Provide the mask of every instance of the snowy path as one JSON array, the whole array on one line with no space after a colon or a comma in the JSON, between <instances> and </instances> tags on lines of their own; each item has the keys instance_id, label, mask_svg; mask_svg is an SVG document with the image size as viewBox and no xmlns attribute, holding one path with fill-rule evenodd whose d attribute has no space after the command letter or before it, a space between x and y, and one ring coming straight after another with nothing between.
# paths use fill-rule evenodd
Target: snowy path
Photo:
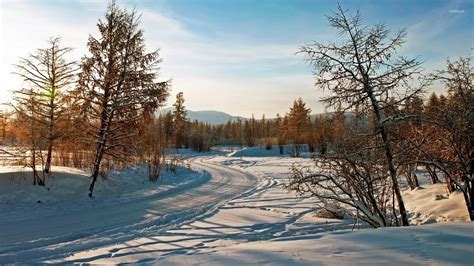
<instances>
[{"instance_id":1,"label":"snowy path","mask_svg":"<svg viewBox=\"0 0 474 266\"><path fill-rule=\"evenodd\" d=\"M336 230L349 230L353 225L346 221L329 221L325 219L315 219L310 216L316 206L314 199L303 197L297 197L284 188L284 184L288 178L287 171L294 159L273 162L261 168L262 164L255 161L236 160L231 158L218 156L211 158L208 162L247 172L259 177L258 182L253 189L241 194L206 213L187 222L171 227L166 230L156 231L129 241L116 242L117 244L100 246L84 252L79 252L67 258L46 261L54 263L89 263L110 264L133 263L172 264L173 258L182 255L186 257L177 264L191 264L212 265L217 263L209 263L201 258L213 254L215 250L219 250L245 243L257 243L287 236L301 236L309 233L322 234ZM244 258L237 265L252 263ZM193 261L195 257L200 257L200 261Z\"/></svg>"},{"instance_id":2,"label":"snowy path","mask_svg":"<svg viewBox=\"0 0 474 266\"><path fill-rule=\"evenodd\" d=\"M255 186L257 179L252 175L230 168L207 163L201 158L190 161L193 168L207 172L213 177L202 182L196 182L195 186L180 187L159 193L133 199L113 205L98 205L93 207L79 210L43 216L27 216L15 221L0 219L0 263L39 261L63 257L70 253L105 245L121 242L161 231L167 229L171 226L178 226L185 222L189 222L231 199Z\"/></svg>"},{"instance_id":3,"label":"snowy path","mask_svg":"<svg viewBox=\"0 0 474 266\"><path fill-rule=\"evenodd\" d=\"M309 159L295 158L250 157L238 158L222 156L196 157L191 160L193 168L209 172L186 180L192 181L157 192L152 189L140 191L115 201L105 200L87 208L59 212L24 213L9 213L7 217L0 216L0 264L12 262L20 263L95 264L210 265L323 265L331 264L356 265L376 264L438 265L474 265L470 255L474 241L474 223L436 224L405 228L388 228L377 230L353 230L352 220L336 220L313 217L312 212L318 208L317 200L310 197L299 197L285 188L289 177L289 169L294 163L303 164L310 163Z\"/></svg>"},{"instance_id":4,"label":"snowy path","mask_svg":"<svg viewBox=\"0 0 474 266\"><path fill-rule=\"evenodd\" d=\"M317 206L315 200L307 197L296 197L283 186L288 180L288 169L294 163L305 163L309 160L290 158L234 158L217 156L207 161L248 172L260 178L255 188L236 197L232 200L186 222L125 241L110 245L97 246L89 250L76 253L68 257L45 261L53 263L132 264L161 265L336 265L398 264L414 265L451 264L472 265L473 261L469 256L474 239L471 233L474 225L470 223L446 224L438 224L418 227L352 231L352 223L348 220L333 220L313 217L311 213Z\"/></svg>"}]
</instances>

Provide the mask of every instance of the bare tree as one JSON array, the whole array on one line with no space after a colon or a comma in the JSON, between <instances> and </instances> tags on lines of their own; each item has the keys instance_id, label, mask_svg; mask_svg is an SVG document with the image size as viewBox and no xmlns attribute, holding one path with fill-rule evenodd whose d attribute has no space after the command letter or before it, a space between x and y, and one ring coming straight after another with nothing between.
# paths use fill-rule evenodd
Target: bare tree
<instances>
[{"instance_id":1,"label":"bare tree","mask_svg":"<svg viewBox=\"0 0 474 266\"><path fill-rule=\"evenodd\" d=\"M0 123L2 139L1 144L4 145L5 145L7 136L7 128L9 121L9 119L7 118L9 115L9 113L2 110L1 112L0 110Z\"/></svg>"},{"instance_id":2,"label":"bare tree","mask_svg":"<svg viewBox=\"0 0 474 266\"><path fill-rule=\"evenodd\" d=\"M300 52L306 55L307 60L314 66L315 84L324 90L329 91L331 95L322 99L330 107L342 107L343 111L356 108L360 111L365 112L374 116L374 138L380 138L380 145L384 152L385 159L384 164L391 180L403 226L408 224L408 219L397 179L397 167L394 158L393 146L390 137L389 126L406 116L398 116L386 117L385 112L389 97L395 97L393 104L398 104L420 91L420 88L412 89L410 82L412 77L419 73L420 63L413 59L408 59L404 57L397 57L397 50L405 41L406 32L402 30L390 37L390 32L385 25L380 24L370 27L363 26L362 20L359 12L351 16L347 16L347 11L338 6L338 10L328 18L330 26L334 28L342 39L339 43L322 44L317 42L301 47Z\"/></svg>"},{"instance_id":3,"label":"bare tree","mask_svg":"<svg viewBox=\"0 0 474 266\"><path fill-rule=\"evenodd\" d=\"M434 167L445 175L448 186L451 191L454 186L460 189L463 193L470 220L474 221L474 139L473 135L474 129L474 96L473 81L474 73L472 63L472 58L465 57L453 62L448 60L446 70L437 71L432 77L445 83L448 93L447 97L443 104L431 105L431 112L426 112L425 119L429 125L424 135L425 139L431 140L416 146L423 152L424 156L421 162ZM436 131L438 138L433 138L432 130Z\"/></svg>"},{"instance_id":4,"label":"bare tree","mask_svg":"<svg viewBox=\"0 0 474 266\"><path fill-rule=\"evenodd\" d=\"M43 49L39 49L34 53L25 58L21 58L20 63L15 65L18 70L17 74L30 86L30 89L24 89L16 91L17 98L29 99L33 96L37 104L36 108L29 110L35 113L36 129L46 141L47 149L47 155L44 170L46 173L50 173L53 147L55 141L67 133L62 129L58 129L57 125L70 106L71 102L67 100L68 96L68 91L75 80L74 78L75 74L74 62L67 61L66 57L72 50L72 48L60 46L60 38L51 38L49 41L50 47Z\"/></svg>"},{"instance_id":5,"label":"bare tree","mask_svg":"<svg viewBox=\"0 0 474 266\"><path fill-rule=\"evenodd\" d=\"M296 191L301 195L317 197L321 202L321 208L333 213L348 215L356 220L361 219L374 228L389 226L397 224L397 217L392 207L393 203L390 180L386 178L386 170L380 166L383 157L381 153L365 148L366 142L371 140L358 140L346 136L339 139L335 154L314 157L315 167L293 165L292 171L293 178L288 187ZM353 149L354 145L358 150L351 153L344 153L340 150Z\"/></svg>"},{"instance_id":6,"label":"bare tree","mask_svg":"<svg viewBox=\"0 0 474 266\"><path fill-rule=\"evenodd\" d=\"M164 130L163 118L160 116L159 118L151 117L148 122L141 137L142 140L140 148L142 152L141 151L141 156L148 169L148 176L150 181L154 182L158 180L160 176L162 168L165 163L165 150L167 147L167 143Z\"/></svg>"},{"instance_id":7,"label":"bare tree","mask_svg":"<svg viewBox=\"0 0 474 266\"><path fill-rule=\"evenodd\" d=\"M43 168L43 158L41 152L41 148L43 140L38 129L38 121L40 121L37 110L39 107L39 102L36 95L32 90L23 89L15 92L15 98L16 105L12 105L15 111L16 119L15 123L17 136L22 143L26 145L26 149L21 149L20 152L25 155L22 161L24 161L24 165L32 169L33 181L33 185L45 186L45 178L43 170L41 177L38 173L37 166L37 158L40 157L41 161L41 165ZM20 96L16 95L20 94Z\"/></svg>"},{"instance_id":8,"label":"bare tree","mask_svg":"<svg viewBox=\"0 0 474 266\"><path fill-rule=\"evenodd\" d=\"M88 46L90 54L83 59L79 83L79 88L84 105L85 114L91 129L89 133L96 147L93 163L89 196L92 197L95 182L99 173L104 155L114 159L128 159L125 155L134 150L130 145L130 138L137 134L137 126L142 120L145 113L151 113L165 101L168 94L168 82L157 82L159 55L158 51L146 53L143 32L139 27L140 17L135 12L120 8L113 1L107 8L105 19L98 22L99 38L89 37Z\"/></svg>"}]
</instances>

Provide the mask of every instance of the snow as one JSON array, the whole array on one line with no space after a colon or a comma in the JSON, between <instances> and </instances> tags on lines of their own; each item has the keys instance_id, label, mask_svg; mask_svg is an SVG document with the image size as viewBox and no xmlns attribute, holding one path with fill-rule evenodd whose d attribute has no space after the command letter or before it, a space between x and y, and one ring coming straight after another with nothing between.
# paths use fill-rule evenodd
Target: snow
<instances>
[{"instance_id":1,"label":"snow","mask_svg":"<svg viewBox=\"0 0 474 266\"><path fill-rule=\"evenodd\" d=\"M89 181L90 171L66 167L53 167L53 172L50 176L46 176L46 186L32 186L32 173L30 169L18 166L2 166L0 169L0 208L5 208L31 206L32 204L55 205L87 200L85 197L90 183ZM146 193L156 193L156 190L163 190L174 186L181 185L192 180L192 171L182 167L179 168L179 174L163 171L162 177L156 182L149 182L145 168L132 168L119 171L113 171L104 179L99 177L94 190L94 198L101 201L109 200L113 198L126 198L134 195Z\"/></svg>"},{"instance_id":2,"label":"snow","mask_svg":"<svg viewBox=\"0 0 474 266\"><path fill-rule=\"evenodd\" d=\"M109 179L99 181L103 194L89 204L85 210L95 212L109 212L85 220L97 226L82 229L83 236L73 235L64 239L47 238L37 239L40 234L32 230L34 237L28 242L2 242L1 234L8 235L5 228L15 228L24 219L34 219L45 214L43 208L27 207L42 194L31 190L22 192L25 198L15 194L18 187L5 181L12 171L7 169L0 176L2 181L0 207L9 213L7 222L0 220L0 263L79 263L118 264L122 263L172 265L289 265L353 264L474 265L471 254L474 241L474 223L466 222L467 216L462 196L456 193L447 196L443 184L422 184L423 188L414 191L404 190L404 199L410 213L411 223L424 225L399 228L368 229L364 224L354 229L353 221L318 218L313 216L319 202L309 197L298 197L284 187L289 181L289 169L293 164L310 165L311 159L280 156L277 146L277 153L261 157L263 148L247 148L245 156L222 156L210 153L203 157L186 151L179 152L189 158L192 168L200 173L182 168L177 176L166 175L161 184L142 184L143 179L136 171L114 174ZM74 215L77 204L85 200L86 190L77 193L72 190L61 195L52 195L43 198L46 205L58 206L62 204L70 209L54 209L53 214ZM58 177L63 175L65 184L73 185L66 174L81 187L83 181L88 184L86 173L71 169L64 169L61 175L57 169ZM126 219L124 215L131 215L136 208L147 208L146 215L137 212L137 220ZM109 202L116 200L123 210L110 211L117 206ZM65 187L58 182L50 180L52 191L55 186ZM175 190L166 197L156 197L163 192ZM110 220L114 221L116 225L98 226ZM27 198L26 193L37 193L36 197ZM26 190L33 186L20 185ZM10 188L2 188L5 182ZM55 231L49 227L49 234ZM48 195L52 192L41 192Z\"/></svg>"},{"instance_id":3,"label":"snow","mask_svg":"<svg viewBox=\"0 0 474 266\"><path fill-rule=\"evenodd\" d=\"M205 250L189 256L182 254L176 254L162 258L148 254L148 262L153 262L162 265L186 265L191 262L201 265L309 265L329 264L346 265L386 264L397 265L430 265L434 264L445 265L472 265L474 261L472 254L472 245L474 241L473 231L474 227L472 223L457 223L453 224L442 224L405 228L387 228L376 230L362 230L355 232L343 232L309 235L302 237L293 237L279 238L270 240L239 243L218 247L211 251ZM116 263L121 260L111 260Z\"/></svg>"},{"instance_id":4,"label":"snow","mask_svg":"<svg viewBox=\"0 0 474 266\"><path fill-rule=\"evenodd\" d=\"M448 194L447 191L446 185L442 183L436 184L425 184L418 188L412 191L408 190L408 189L403 192L403 198L406 203L406 207L410 212L410 223L419 225L422 224L461 221L469 221L469 216L462 192L458 191Z\"/></svg>"},{"instance_id":5,"label":"snow","mask_svg":"<svg viewBox=\"0 0 474 266\"><path fill-rule=\"evenodd\" d=\"M294 156L295 152L295 145L284 145L283 148L283 154L280 154L280 146L272 146L271 149L267 149L264 147L248 147L237 150L228 154L229 157L281 157ZM308 151L307 145L299 145L300 152L299 157L309 158L312 155Z\"/></svg>"}]
</instances>

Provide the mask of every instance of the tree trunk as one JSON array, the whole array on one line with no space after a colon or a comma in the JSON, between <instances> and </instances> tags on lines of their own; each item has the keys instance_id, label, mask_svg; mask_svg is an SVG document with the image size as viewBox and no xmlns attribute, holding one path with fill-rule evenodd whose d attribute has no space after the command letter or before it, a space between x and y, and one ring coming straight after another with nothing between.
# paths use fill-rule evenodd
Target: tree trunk
<instances>
[{"instance_id":1,"label":"tree trunk","mask_svg":"<svg viewBox=\"0 0 474 266\"><path fill-rule=\"evenodd\" d=\"M50 103L50 115L49 120L50 118L49 125L48 131L49 129L48 136L49 134L48 141L48 150L46 162L45 167L45 173L49 174L50 172L52 156L53 141L54 119L54 99L52 96Z\"/></svg>"},{"instance_id":2,"label":"tree trunk","mask_svg":"<svg viewBox=\"0 0 474 266\"><path fill-rule=\"evenodd\" d=\"M394 164L393 159L393 155L392 146L389 139L387 129L383 121L383 115L380 109L379 103L378 103L372 90L366 80L365 86L365 90L369 97L378 123L379 133L382 139L384 147L388 168L390 175L394 192L395 194L400 213L403 226L409 226L408 218L403 200L399 186L397 178L397 173Z\"/></svg>"},{"instance_id":3,"label":"tree trunk","mask_svg":"<svg viewBox=\"0 0 474 266\"><path fill-rule=\"evenodd\" d=\"M411 190L414 190L416 187L413 181L409 175L407 173L406 178L406 180Z\"/></svg>"},{"instance_id":4,"label":"tree trunk","mask_svg":"<svg viewBox=\"0 0 474 266\"><path fill-rule=\"evenodd\" d=\"M32 153L31 161L31 165L33 173L33 184L34 186L38 183L39 186L39 181L37 177L36 170L36 165L35 167L36 162L35 153L36 152L34 148L34 146L31 151Z\"/></svg>"},{"instance_id":5,"label":"tree trunk","mask_svg":"<svg viewBox=\"0 0 474 266\"><path fill-rule=\"evenodd\" d=\"M470 205L468 208L470 219L472 221L474 221L474 181L473 177L474 173L474 148L471 141L471 149L469 158L470 162L469 176L465 181L468 185L468 193L469 197ZM470 178L471 181L469 183L469 178Z\"/></svg>"},{"instance_id":6,"label":"tree trunk","mask_svg":"<svg viewBox=\"0 0 474 266\"><path fill-rule=\"evenodd\" d=\"M89 189L89 197L92 197L94 187L99 173L101 160L102 160L104 147L105 145L102 144L102 142L98 144L97 148L93 165L93 168L91 176L91 181Z\"/></svg>"},{"instance_id":7,"label":"tree trunk","mask_svg":"<svg viewBox=\"0 0 474 266\"><path fill-rule=\"evenodd\" d=\"M45 173L49 174L50 172L52 156L52 151L54 138L55 138L53 133L54 129L55 120L54 113L55 109L56 85L56 54L55 45L51 49L52 62L51 73L51 85L49 97L49 114L48 137L48 150L46 162L44 170Z\"/></svg>"},{"instance_id":8,"label":"tree trunk","mask_svg":"<svg viewBox=\"0 0 474 266\"><path fill-rule=\"evenodd\" d=\"M419 187L419 183L416 173L413 173L413 179L416 187Z\"/></svg>"},{"instance_id":9,"label":"tree trunk","mask_svg":"<svg viewBox=\"0 0 474 266\"><path fill-rule=\"evenodd\" d=\"M413 190L418 187L419 187L419 184L417 176L415 172L416 170L416 165L417 164L413 165L409 164L411 165L407 165L407 174L406 172L407 178L407 182L409 183L411 190Z\"/></svg>"},{"instance_id":10,"label":"tree trunk","mask_svg":"<svg viewBox=\"0 0 474 266\"><path fill-rule=\"evenodd\" d=\"M439 179L436 172L436 168L431 168L431 166L430 165L426 165L426 169L428 172L431 178L432 184L435 184L439 182Z\"/></svg>"},{"instance_id":11,"label":"tree trunk","mask_svg":"<svg viewBox=\"0 0 474 266\"><path fill-rule=\"evenodd\" d=\"M47 157L45 165L45 170L44 168L45 173L49 174L50 173L50 169L52 157L52 152L53 142L50 140L48 147Z\"/></svg>"},{"instance_id":12,"label":"tree trunk","mask_svg":"<svg viewBox=\"0 0 474 266\"><path fill-rule=\"evenodd\" d=\"M454 182L450 179L452 178L446 174L444 174L444 176L446 183L447 188L449 193L453 193L455 190Z\"/></svg>"},{"instance_id":13,"label":"tree trunk","mask_svg":"<svg viewBox=\"0 0 474 266\"><path fill-rule=\"evenodd\" d=\"M106 101L104 101L104 106L101 117L101 125L99 133L99 140L97 147L93 164L93 168L91 176L91 181L89 189L89 197L92 197L94 186L98 176L100 168L101 161L103 157L104 152L106 145L107 137L111 118L113 114L108 114L108 111Z\"/></svg>"},{"instance_id":14,"label":"tree trunk","mask_svg":"<svg viewBox=\"0 0 474 266\"><path fill-rule=\"evenodd\" d=\"M474 181L469 181L466 177L465 179L465 189L463 189L463 192L470 220L473 221L474 221Z\"/></svg>"},{"instance_id":15,"label":"tree trunk","mask_svg":"<svg viewBox=\"0 0 474 266\"><path fill-rule=\"evenodd\" d=\"M402 221L402 226L409 226L408 218L403 200L399 186L397 178L397 174L393 162L393 156L391 144L389 142L388 135L385 126L380 125L380 132L382 139L384 143L385 152L389 169L390 176L392 181L392 185L395 193Z\"/></svg>"}]
</instances>

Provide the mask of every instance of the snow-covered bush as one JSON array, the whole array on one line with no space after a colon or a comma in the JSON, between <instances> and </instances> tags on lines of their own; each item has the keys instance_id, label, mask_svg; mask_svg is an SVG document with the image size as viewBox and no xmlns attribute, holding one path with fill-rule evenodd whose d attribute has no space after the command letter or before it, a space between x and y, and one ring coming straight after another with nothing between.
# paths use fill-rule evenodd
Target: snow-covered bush
<instances>
[{"instance_id":1,"label":"snow-covered bush","mask_svg":"<svg viewBox=\"0 0 474 266\"><path fill-rule=\"evenodd\" d=\"M393 207L394 205L394 196L388 171L383 162L384 157L380 153L375 150L362 149L357 152L349 154L343 154L314 157L314 166L305 166L293 165L292 170L292 180L287 187L303 195L310 195L320 200L323 209L334 211L334 206L337 206L337 213L347 215L364 221L374 228L388 226L398 225L398 214Z\"/></svg>"}]
</instances>

